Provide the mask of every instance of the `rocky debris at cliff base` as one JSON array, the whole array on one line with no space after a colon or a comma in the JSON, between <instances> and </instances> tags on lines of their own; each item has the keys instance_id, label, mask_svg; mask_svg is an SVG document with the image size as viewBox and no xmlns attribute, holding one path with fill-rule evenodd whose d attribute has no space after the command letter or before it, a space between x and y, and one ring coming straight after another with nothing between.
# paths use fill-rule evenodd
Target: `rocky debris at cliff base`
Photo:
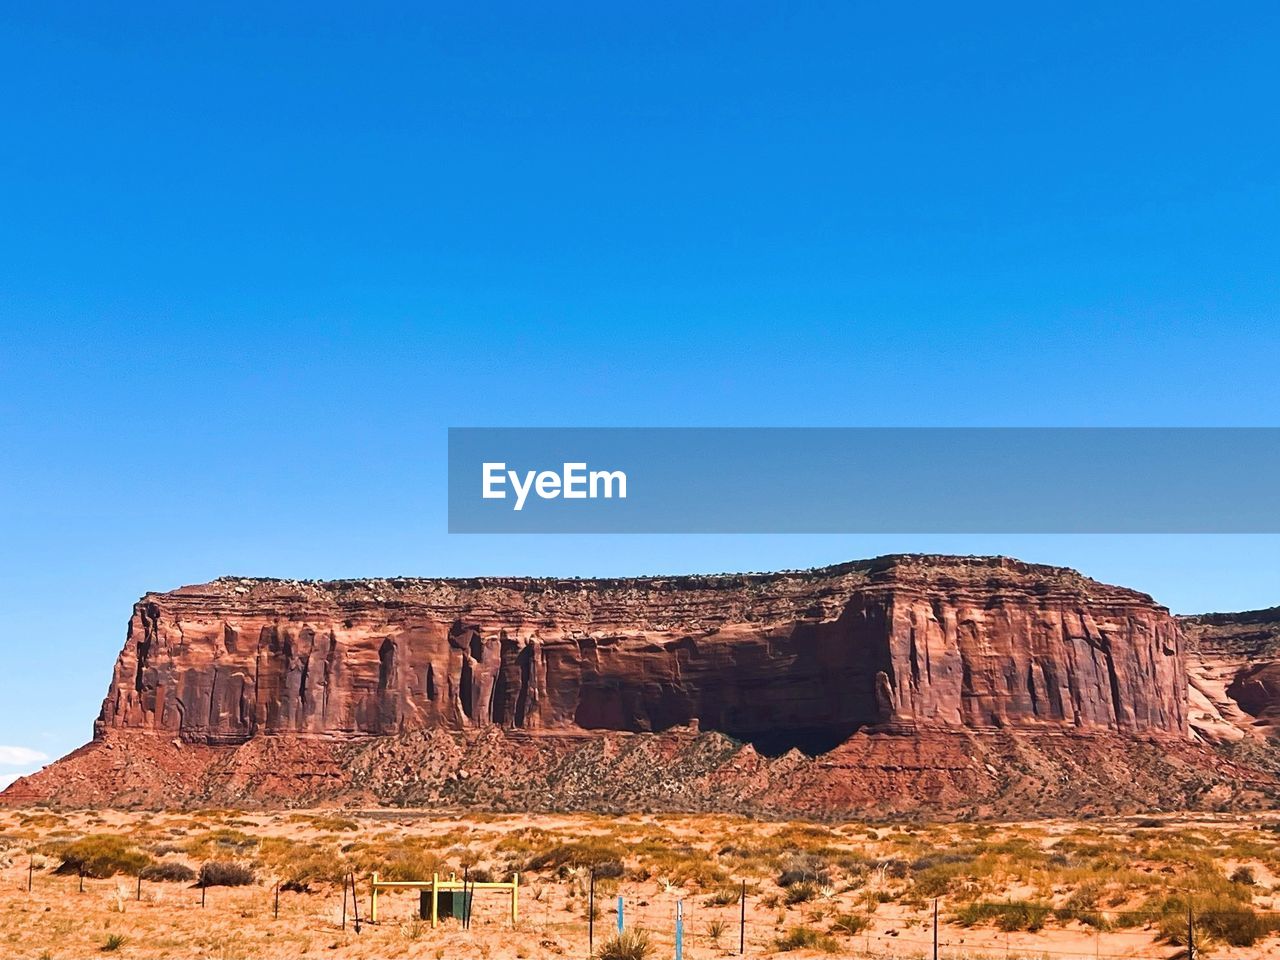
<instances>
[{"instance_id":1,"label":"rocky debris at cliff base","mask_svg":"<svg viewBox=\"0 0 1280 960\"><path fill-rule=\"evenodd\" d=\"M1110 734L920 731L915 734L859 734L837 749L814 759L795 752L771 759L718 734L614 734L597 738L514 738L495 731L473 736L434 731L358 741L263 736L240 746L174 745L150 734L118 734L62 761L63 765L18 782L12 800L23 805L167 807L357 805L531 810L730 812L768 816L830 818L873 815L1003 817L1109 814L1210 807L1244 809L1275 801L1275 776L1245 763L1233 763L1208 746L1185 740L1131 738Z\"/></svg>"}]
</instances>

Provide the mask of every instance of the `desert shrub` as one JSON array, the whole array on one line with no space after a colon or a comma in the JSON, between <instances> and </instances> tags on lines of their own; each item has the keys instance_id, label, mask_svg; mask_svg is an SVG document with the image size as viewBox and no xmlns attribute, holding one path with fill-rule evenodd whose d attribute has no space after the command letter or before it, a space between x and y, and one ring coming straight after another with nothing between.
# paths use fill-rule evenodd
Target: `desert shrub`
<instances>
[{"instance_id":1,"label":"desert shrub","mask_svg":"<svg viewBox=\"0 0 1280 960\"><path fill-rule=\"evenodd\" d=\"M842 851L833 861L836 866L850 876L861 876L867 874L870 868L870 859L863 854L855 852Z\"/></svg>"},{"instance_id":2,"label":"desert shrub","mask_svg":"<svg viewBox=\"0 0 1280 960\"><path fill-rule=\"evenodd\" d=\"M534 827L525 827L513 830L501 837L494 846L494 852L516 854L526 857L534 851L545 847L550 835L545 829Z\"/></svg>"},{"instance_id":3,"label":"desert shrub","mask_svg":"<svg viewBox=\"0 0 1280 960\"><path fill-rule=\"evenodd\" d=\"M948 894L974 894L978 891L977 878L991 875L999 859L998 854L955 851L931 854L918 858L909 865L912 881L911 895L918 900L930 899ZM896 875L901 869L898 861L888 862L884 871L886 875Z\"/></svg>"},{"instance_id":4,"label":"desert shrub","mask_svg":"<svg viewBox=\"0 0 1280 960\"><path fill-rule=\"evenodd\" d=\"M1256 884L1256 879L1254 871L1251 867L1242 865L1236 868L1232 873L1229 878L1231 882L1248 886L1252 886Z\"/></svg>"},{"instance_id":5,"label":"desert shrub","mask_svg":"<svg viewBox=\"0 0 1280 960\"><path fill-rule=\"evenodd\" d=\"M786 888L785 901L787 905L795 905L811 901L819 892L818 884L807 882L796 883Z\"/></svg>"},{"instance_id":6,"label":"desert shrub","mask_svg":"<svg viewBox=\"0 0 1280 960\"><path fill-rule=\"evenodd\" d=\"M1059 920L1065 922L1074 920L1101 931L1110 930L1112 925L1098 908L1098 900L1103 891L1103 884L1095 879L1084 883L1072 891L1062 906L1054 910L1054 915Z\"/></svg>"},{"instance_id":7,"label":"desert shrub","mask_svg":"<svg viewBox=\"0 0 1280 960\"><path fill-rule=\"evenodd\" d=\"M848 936L854 936L866 929L871 923L870 918L864 914L841 914L836 917L831 928L832 933L838 933Z\"/></svg>"},{"instance_id":8,"label":"desert shrub","mask_svg":"<svg viewBox=\"0 0 1280 960\"><path fill-rule=\"evenodd\" d=\"M18 818L19 825L29 826L41 829L45 829L67 824L66 818L57 814L43 812L39 813L19 813Z\"/></svg>"},{"instance_id":9,"label":"desert shrub","mask_svg":"<svg viewBox=\"0 0 1280 960\"><path fill-rule=\"evenodd\" d=\"M151 864L142 869L139 875L143 880L161 882L175 882L184 883L194 881L197 875L191 867L179 862L171 861Z\"/></svg>"},{"instance_id":10,"label":"desert shrub","mask_svg":"<svg viewBox=\"0 0 1280 960\"><path fill-rule=\"evenodd\" d=\"M1050 907L1044 904L1026 900L1011 900L1002 903L980 902L967 905L958 911L955 918L956 922L963 926L973 926L986 922L994 922L1000 930L1008 932L1024 931L1035 932L1042 928L1051 911Z\"/></svg>"},{"instance_id":11,"label":"desert shrub","mask_svg":"<svg viewBox=\"0 0 1280 960\"><path fill-rule=\"evenodd\" d=\"M246 865L233 861L209 861L202 864L198 877L198 883L200 887L223 886L243 886L252 884L255 878L252 869Z\"/></svg>"},{"instance_id":12,"label":"desert shrub","mask_svg":"<svg viewBox=\"0 0 1280 960\"><path fill-rule=\"evenodd\" d=\"M560 844L528 859L525 870L530 871L538 871L566 866L577 867L592 867L606 863L621 862L624 857L624 850L612 843L596 838L588 838L581 840Z\"/></svg>"},{"instance_id":13,"label":"desert shrub","mask_svg":"<svg viewBox=\"0 0 1280 960\"><path fill-rule=\"evenodd\" d=\"M351 866L358 873L378 872L383 879L399 881L414 881L429 880L433 873L444 872L445 864L439 855L420 841L398 840L374 845L356 844L344 848Z\"/></svg>"},{"instance_id":14,"label":"desert shrub","mask_svg":"<svg viewBox=\"0 0 1280 960\"><path fill-rule=\"evenodd\" d=\"M220 828L215 830L208 831L197 837L190 840L184 847L185 852L196 858L217 858L245 856L260 844L258 839L235 829Z\"/></svg>"},{"instance_id":15,"label":"desert shrub","mask_svg":"<svg viewBox=\"0 0 1280 960\"><path fill-rule=\"evenodd\" d=\"M314 883L330 883L339 882L351 868L331 845L321 842L299 842L283 838L263 838L258 849L258 862L281 879L282 889L306 893Z\"/></svg>"},{"instance_id":16,"label":"desert shrub","mask_svg":"<svg viewBox=\"0 0 1280 960\"><path fill-rule=\"evenodd\" d=\"M739 902L741 895L741 888L737 885L723 885L714 891L707 899L707 904L711 906L725 906L734 905Z\"/></svg>"},{"instance_id":17,"label":"desert shrub","mask_svg":"<svg viewBox=\"0 0 1280 960\"><path fill-rule=\"evenodd\" d=\"M647 931L637 928L623 931L607 940L597 953L598 960L646 960L652 949Z\"/></svg>"},{"instance_id":18,"label":"desert shrub","mask_svg":"<svg viewBox=\"0 0 1280 960\"><path fill-rule=\"evenodd\" d=\"M293 860L281 866L279 874L281 878L281 888L288 891L303 893L309 892L314 884L339 882L347 873L345 862L330 851L315 851L311 856Z\"/></svg>"},{"instance_id":19,"label":"desert shrub","mask_svg":"<svg viewBox=\"0 0 1280 960\"><path fill-rule=\"evenodd\" d=\"M936 852L918 858L910 863L909 867L912 873L918 873L944 866L969 865L974 858L966 853L949 851L940 853Z\"/></svg>"},{"instance_id":20,"label":"desert shrub","mask_svg":"<svg viewBox=\"0 0 1280 960\"><path fill-rule=\"evenodd\" d=\"M1240 906L1205 914L1202 918L1201 925L1212 937L1235 947L1248 947L1267 937L1275 928L1274 922L1270 922L1248 906Z\"/></svg>"},{"instance_id":21,"label":"desert shrub","mask_svg":"<svg viewBox=\"0 0 1280 960\"><path fill-rule=\"evenodd\" d=\"M126 937L119 934L109 934L104 941L100 949L103 952L114 952L119 950L126 942Z\"/></svg>"},{"instance_id":22,"label":"desert shrub","mask_svg":"<svg viewBox=\"0 0 1280 960\"><path fill-rule=\"evenodd\" d=\"M595 864L592 869L597 878L616 879L622 877L625 871L624 864L619 860L608 860Z\"/></svg>"},{"instance_id":23,"label":"desert shrub","mask_svg":"<svg viewBox=\"0 0 1280 960\"><path fill-rule=\"evenodd\" d=\"M938 867L925 870L915 875L913 879L912 893L918 898L929 899L944 896L958 877L955 872L944 867Z\"/></svg>"},{"instance_id":24,"label":"desert shrub","mask_svg":"<svg viewBox=\"0 0 1280 960\"><path fill-rule=\"evenodd\" d=\"M819 850L828 850L833 842L837 842L842 838L832 828L818 824L806 823L791 823L785 825L773 833L769 839L783 848L805 850L812 852Z\"/></svg>"},{"instance_id":25,"label":"desert shrub","mask_svg":"<svg viewBox=\"0 0 1280 960\"><path fill-rule=\"evenodd\" d=\"M778 885L785 888L803 882L814 882L821 885L826 885L830 883L829 867L822 857L812 854L794 854L785 860L777 880Z\"/></svg>"},{"instance_id":26,"label":"desert shrub","mask_svg":"<svg viewBox=\"0 0 1280 960\"><path fill-rule=\"evenodd\" d=\"M62 861L56 872L63 874L83 872L85 876L93 878L107 878L120 873L135 875L152 862L151 857L135 847L124 837L108 834L99 834L85 837L65 845L57 852Z\"/></svg>"},{"instance_id":27,"label":"desert shrub","mask_svg":"<svg viewBox=\"0 0 1280 960\"><path fill-rule=\"evenodd\" d=\"M727 878L726 870L712 857L707 856L704 852L689 845L676 842L670 835L655 835L651 833L629 847L625 856L607 857L601 858L622 860L633 857L637 864L631 875L636 879L658 878L708 888L723 884Z\"/></svg>"},{"instance_id":28,"label":"desert shrub","mask_svg":"<svg viewBox=\"0 0 1280 960\"><path fill-rule=\"evenodd\" d=\"M427 922L417 916L413 916L408 922L400 927L401 935L408 941L415 942L421 939L427 932L429 928Z\"/></svg>"},{"instance_id":29,"label":"desert shrub","mask_svg":"<svg viewBox=\"0 0 1280 960\"><path fill-rule=\"evenodd\" d=\"M725 933L728 928L727 922L722 918L717 917L709 921L706 926L707 936L713 944L717 944L721 936Z\"/></svg>"},{"instance_id":30,"label":"desert shrub","mask_svg":"<svg viewBox=\"0 0 1280 960\"><path fill-rule=\"evenodd\" d=\"M1202 919L1202 926L1214 938L1236 947L1245 947L1253 945L1275 931L1276 927L1275 920L1266 918L1259 914L1251 907L1243 906L1228 908L1205 914Z\"/></svg>"},{"instance_id":31,"label":"desert shrub","mask_svg":"<svg viewBox=\"0 0 1280 960\"><path fill-rule=\"evenodd\" d=\"M869 869L881 874L887 878L900 879L905 878L910 870L910 863L902 858L887 857L872 861L869 865Z\"/></svg>"},{"instance_id":32,"label":"desert shrub","mask_svg":"<svg viewBox=\"0 0 1280 960\"><path fill-rule=\"evenodd\" d=\"M360 824L353 819L337 816L320 816L310 819L310 825L315 829L328 832L359 832Z\"/></svg>"},{"instance_id":33,"label":"desert shrub","mask_svg":"<svg viewBox=\"0 0 1280 960\"><path fill-rule=\"evenodd\" d=\"M1277 929L1277 919L1258 914L1249 904L1228 898L1216 897L1207 901L1197 901L1193 915L1196 938L1212 938L1236 947L1251 946ZM1172 897L1164 902L1157 922L1160 938L1172 945L1185 946L1187 941L1188 915L1186 901L1178 897Z\"/></svg>"},{"instance_id":34,"label":"desert shrub","mask_svg":"<svg viewBox=\"0 0 1280 960\"><path fill-rule=\"evenodd\" d=\"M833 954L838 949L838 945L834 938L808 927L798 926L792 928L784 935L775 940L775 948L780 952L805 949L814 949Z\"/></svg>"},{"instance_id":35,"label":"desert shrub","mask_svg":"<svg viewBox=\"0 0 1280 960\"><path fill-rule=\"evenodd\" d=\"M149 848L151 853L157 857L163 857L172 854L185 852L185 847L182 845L164 842L154 844Z\"/></svg>"}]
</instances>

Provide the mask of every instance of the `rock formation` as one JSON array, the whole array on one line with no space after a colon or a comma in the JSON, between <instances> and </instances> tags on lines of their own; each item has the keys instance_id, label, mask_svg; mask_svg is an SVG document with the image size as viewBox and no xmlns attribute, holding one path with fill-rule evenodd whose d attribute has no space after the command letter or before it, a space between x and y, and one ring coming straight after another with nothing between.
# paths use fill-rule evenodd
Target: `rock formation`
<instances>
[{"instance_id":1,"label":"rock formation","mask_svg":"<svg viewBox=\"0 0 1280 960\"><path fill-rule=\"evenodd\" d=\"M123 804L366 802L397 803L471 802L513 807L651 807L829 813L862 809L972 810L1142 807L1222 800L1220 760L1191 737L1181 630L1167 610L1142 593L1098 583L1072 571L1000 558L896 556L803 572L610 580L485 579L306 582L228 578L141 598L90 745L0 795L8 803ZM1235 794L1269 789L1247 769L1232 770Z\"/></svg>"},{"instance_id":2,"label":"rock formation","mask_svg":"<svg viewBox=\"0 0 1280 960\"><path fill-rule=\"evenodd\" d=\"M1191 723L1195 732L1211 742L1236 741L1249 736L1272 737L1280 726L1280 606L1269 609L1239 613L1217 613L1179 619L1186 640L1192 704Z\"/></svg>"}]
</instances>

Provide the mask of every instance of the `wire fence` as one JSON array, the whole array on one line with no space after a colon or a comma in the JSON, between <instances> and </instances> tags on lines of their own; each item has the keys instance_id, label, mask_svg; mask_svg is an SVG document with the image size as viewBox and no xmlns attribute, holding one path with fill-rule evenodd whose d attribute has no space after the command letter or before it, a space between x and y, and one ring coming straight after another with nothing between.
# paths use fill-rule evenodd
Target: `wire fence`
<instances>
[{"instance_id":1,"label":"wire fence","mask_svg":"<svg viewBox=\"0 0 1280 960\"><path fill-rule=\"evenodd\" d=\"M1090 960L1196 960L1237 955L1236 949L1249 945L1280 952L1280 912L1241 907L1197 910L1194 894L1181 893L1185 911L1096 908L1070 913L1023 901L976 901L942 898L917 904L881 903L874 908L850 895L834 895L788 910L740 883L737 900L664 888L648 895L592 878L544 879L521 885L519 918L513 926L506 898L477 895L466 916L466 927L489 933L514 929L514 938L530 933L554 937L566 956L591 957L621 929L646 931L652 960L771 955L794 949L820 950L837 957L956 960ZM29 864L21 879L27 892L47 887L61 897L83 892L127 901L190 916L211 908L232 910L246 922L301 925L317 931L387 929L421 921L419 894L381 894L377 927L369 919L369 879L350 875L342 885L327 885L308 892L285 890L277 881L246 887L207 887L120 877L104 880L39 870ZM463 928L459 919L441 921L448 932Z\"/></svg>"},{"instance_id":2,"label":"wire fence","mask_svg":"<svg viewBox=\"0 0 1280 960\"><path fill-rule=\"evenodd\" d=\"M917 906L887 905L870 912L836 896L799 914L765 906L750 894L734 903L712 903L707 895L685 896L675 890L648 896L619 896L610 884L579 900L577 916L565 918L563 909L539 899L526 899L522 917L535 931L559 933L587 958L623 929L646 931L655 957L672 957L779 954L792 949L815 949L846 957L1020 960L1027 958L1166 960L1175 957L1199 960L1247 945L1280 947L1280 912L1244 907L1222 910L1196 910L1192 894L1184 911L1093 908L1068 912L1022 901L933 900ZM400 917L412 917L412 904L404 904ZM775 914L773 920L760 920L761 911ZM965 922L964 915L985 919Z\"/></svg>"}]
</instances>

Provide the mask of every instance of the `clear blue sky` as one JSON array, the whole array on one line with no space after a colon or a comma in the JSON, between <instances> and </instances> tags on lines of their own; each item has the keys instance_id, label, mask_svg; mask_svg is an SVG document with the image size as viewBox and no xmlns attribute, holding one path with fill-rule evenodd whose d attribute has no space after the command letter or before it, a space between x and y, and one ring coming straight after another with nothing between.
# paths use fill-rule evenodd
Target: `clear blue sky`
<instances>
[{"instance_id":1,"label":"clear blue sky","mask_svg":"<svg viewBox=\"0 0 1280 960\"><path fill-rule=\"evenodd\" d=\"M1270 4L548 5L233 5L8 4L0 17L4 146L0 157L0 745L57 755L87 739L135 597L226 573L310 577L410 574L627 574L804 566L905 549L1009 553L1141 587L1180 611L1280 604L1277 538L1066 537L450 537L445 534L444 428L455 425L1276 425L1280 388L1277 8ZM0 778L31 761L0 749Z\"/></svg>"}]
</instances>

